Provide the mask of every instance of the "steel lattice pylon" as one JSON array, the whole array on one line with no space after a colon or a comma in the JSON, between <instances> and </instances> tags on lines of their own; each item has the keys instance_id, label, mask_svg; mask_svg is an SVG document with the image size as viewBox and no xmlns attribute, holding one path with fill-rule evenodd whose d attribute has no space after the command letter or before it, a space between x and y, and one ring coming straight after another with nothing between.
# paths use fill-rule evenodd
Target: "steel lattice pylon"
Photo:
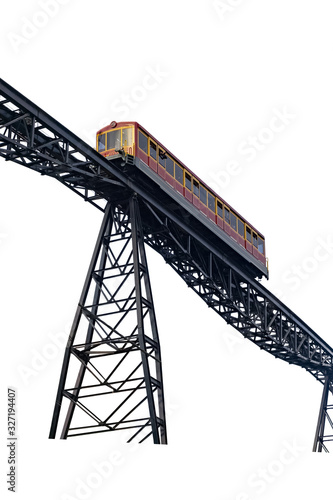
<instances>
[{"instance_id":1,"label":"steel lattice pylon","mask_svg":"<svg viewBox=\"0 0 333 500\"><path fill-rule=\"evenodd\" d=\"M49 438L55 437L64 396L70 401L63 427L61 438L65 439L70 436L119 430L132 429L133 433L129 440L136 438L141 442L152 435L155 444L167 444L160 346L143 238L143 233L138 203L135 194L120 207L108 204L102 224L67 344ZM69 382L75 373L77 381Z\"/></svg>"}]
</instances>

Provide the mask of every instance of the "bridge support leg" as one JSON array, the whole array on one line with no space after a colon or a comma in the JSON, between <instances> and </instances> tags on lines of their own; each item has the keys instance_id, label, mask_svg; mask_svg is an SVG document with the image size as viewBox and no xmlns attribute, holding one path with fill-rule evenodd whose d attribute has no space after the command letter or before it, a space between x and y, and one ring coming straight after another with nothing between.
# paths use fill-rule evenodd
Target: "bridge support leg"
<instances>
[{"instance_id":1,"label":"bridge support leg","mask_svg":"<svg viewBox=\"0 0 333 500\"><path fill-rule=\"evenodd\" d=\"M140 442L152 436L155 444L167 444L167 437L160 346L147 262L138 200L134 196L121 207L107 206L102 224L67 344L59 384L49 438L55 438L64 397L68 403L67 412L63 422L61 438L87 434L122 430L127 432L128 443L134 438Z\"/></svg>"},{"instance_id":2,"label":"bridge support leg","mask_svg":"<svg viewBox=\"0 0 333 500\"><path fill-rule=\"evenodd\" d=\"M313 448L313 452L322 452L322 450L328 452L325 442L333 440L333 435L325 435L325 424L328 423L333 431L333 422L329 413L330 410L333 410L333 404L328 404L328 399L330 392L332 383L329 376L326 375L323 391L317 425L314 442Z\"/></svg>"}]
</instances>

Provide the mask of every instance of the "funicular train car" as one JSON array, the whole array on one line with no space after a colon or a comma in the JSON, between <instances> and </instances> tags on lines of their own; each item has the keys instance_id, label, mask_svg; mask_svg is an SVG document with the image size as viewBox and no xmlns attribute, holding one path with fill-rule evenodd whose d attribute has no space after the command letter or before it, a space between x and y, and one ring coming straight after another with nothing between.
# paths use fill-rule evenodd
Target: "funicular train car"
<instances>
[{"instance_id":1,"label":"funicular train car","mask_svg":"<svg viewBox=\"0 0 333 500\"><path fill-rule=\"evenodd\" d=\"M98 131L96 144L97 150L100 154L111 159L124 158L142 171L191 213L195 217L212 230L226 244L255 269L253 274L259 277L264 276L268 278L268 268L266 256L265 239L261 233L208 186L184 164L179 160L144 128L136 122L114 122Z\"/></svg>"}]
</instances>

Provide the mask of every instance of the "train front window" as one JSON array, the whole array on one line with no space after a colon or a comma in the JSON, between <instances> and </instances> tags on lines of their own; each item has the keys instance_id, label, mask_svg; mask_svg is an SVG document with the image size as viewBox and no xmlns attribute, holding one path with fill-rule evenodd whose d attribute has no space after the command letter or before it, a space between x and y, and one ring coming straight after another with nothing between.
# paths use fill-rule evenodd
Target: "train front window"
<instances>
[{"instance_id":1,"label":"train front window","mask_svg":"<svg viewBox=\"0 0 333 500\"><path fill-rule=\"evenodd\" d=\"M219 217L223 218L223 207L221 202L217 201L217 213L219 216Z\"/></svg>"},{"instance_id":2,"label":"train front window","mask_svg":"<svg viewBox=\"0 0 333 500\"><path fill-rule=\"evenodd\" d=\"M98 136L98 151L101 152L105 151L105 134L102 134Z\"/></svg>"},{"instance_id":3,"label":"train front window","mask_svg":"<svg viewBox=\"0 0 333 500\"><path fill-rule=\"evenodd\" d=\"M183 181L184 173L182 166L181 168L176 162L175 164L175 177L178 182L182 185L183 185Z\"/></svg>"},{"instance_id":4,"label":"train front window","mask_svg":"<svg viewBox=\"0 0 333 500\"><path fill-rule=\"evenodd\" d=\"M193 192L195 196L199 197L199 184L194 178L193 180Z\"/></svg>"},{"instance_id":5,"label":"train front window","mask_svg":"<svg viewBox=\"0 0 333 500\"><path fill-rule=\"evenodd\" d=\"M156 144L150 140L150 155L155 161L156 159Z\"/></svg>"},{"instance_id":6,"label":"train front window","mask_svg":"<svg viewBox=\"0 0 333 500\"><path fill-rule=\"evenodd\" d=\"M237 218L235 214L231 212L230 213L230 224L232 228L236 231L237 231Z\"/></svg>"},{"instance_id":7,"label":"train front window","mask_svg":"<svg viewBox=\"0 0 333 500\"><path fill-rule=\"evenodd\" d=\"M187 189L191 191L192 190L192 186L191 177L186 171L185 173L185 186Z\"/></svg>"},{"instance_id":8,"label":"train front window","mask_svg":"<svg viewBox=\"0 0 333 500\"><path fill-rule=\"evenodd\" d=\"M131 126L130 128L126 128L122 130L122 147L131 146L132 146L133 142L133 129Z\"/></svg>"},{"instance_id":9,"label":"train front window","mask_svg":"<svg viewBox=\"0 0 333 500\"><path fill-rule=\"evenodd\" d=\"M261 254L264 255L264 242L262 238L258 237L258 249Z\"/></svg>"},{"instance_id":10,"label":"train front window","mask_svg":"<svg viewBox=\"0 0 333 500\"><path fill-rule=\"evenodd\" d=\"M139 148L147 154L148 152L148 139L146 135L144 135L139 129Z\"/></svg>"},{"instance_id":11,"label":"train front window","mask_svg":"<svg viewBox=\"0 0 333 500\"><path fill-rule=\"evenodd\" d=\"M120 129L118 130L113 130L107 133L107 150L116 149L120 149L121 145L121 131Z\"/></svg>"},{"instance_id":12,"label":"train front window","mask_svg":"<svg viewBox=\"0 0 333 500\"><path fill-rule=\"evenodd\" d=\"M208 208L215 213L215 198L212 194L208 192Z\"/></svg>"}]
</instances>

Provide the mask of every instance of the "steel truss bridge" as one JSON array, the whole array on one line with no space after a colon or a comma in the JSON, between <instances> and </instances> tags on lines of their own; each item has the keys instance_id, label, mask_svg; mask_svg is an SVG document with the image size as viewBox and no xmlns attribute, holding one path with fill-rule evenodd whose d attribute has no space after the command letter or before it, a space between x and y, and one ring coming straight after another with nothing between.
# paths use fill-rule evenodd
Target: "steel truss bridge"
<instances>
[{"instance_id":1,"label":"steel truss bridge","mask_svg":"<svg viewBox=\"0 0 333 500\"><path fill-rule=\"evenodd\" d=\"M16 90L0 79L0 156L55 179L105 214L103 219L65 351L49 437L55 439L61 415L63 419L61 438L86 434L126 430L130 435L128 442L135 438L140 443L151 436L155 444L167 444L167 438L160 345L145 250L145 243L158 252L171 267L211 308L245 337L274 356L304 368L323 385L323 393L312 451L328 451L328 442L333 440L333 422L330 415L333 405L329 400L333 393L333 349L294 313L251 275L239 259L225 252L218 238L161 190L154 189L152 182L123 158L109 161Z\"/></svg>"}]
</instances>

